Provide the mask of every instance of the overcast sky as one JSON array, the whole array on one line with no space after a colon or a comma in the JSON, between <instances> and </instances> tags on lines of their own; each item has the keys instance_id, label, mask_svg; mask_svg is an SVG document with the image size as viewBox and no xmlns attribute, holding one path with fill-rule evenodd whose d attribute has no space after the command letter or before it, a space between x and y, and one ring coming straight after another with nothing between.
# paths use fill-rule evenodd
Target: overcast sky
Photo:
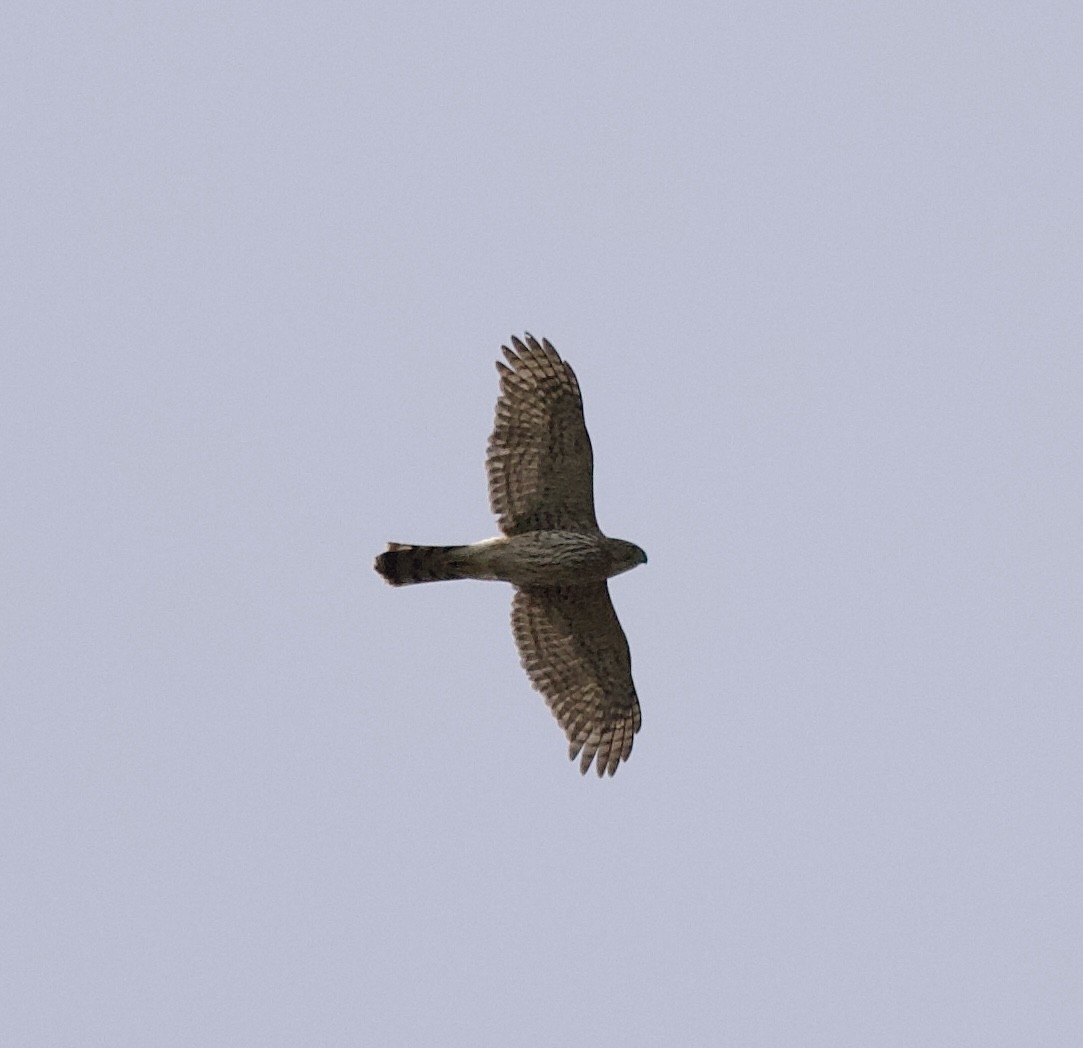
<instances>
[{"instance_id":1,"label":"overcast sky","mask_svg":"<svg viewBox=\"0 0 1083 1048\"><path fill-rule=\"evenodd\" d=\"M0 1043L17 1047L685 1045L984 1048L1083 1044L1083 10L1077 2L761 3L32 4L15 0L0 30L2 278L0 282ZM494 535L483 470L500 343L526 330L550 338L579 374L594 448L600 525L646 548L650 563L612 582L644 713L633 755L612 780L580 776L558 727L520 668L508 624L509 586L466 582L391 590L370 567L386 540L449 543Z\"/></svg>"}]
</instances>

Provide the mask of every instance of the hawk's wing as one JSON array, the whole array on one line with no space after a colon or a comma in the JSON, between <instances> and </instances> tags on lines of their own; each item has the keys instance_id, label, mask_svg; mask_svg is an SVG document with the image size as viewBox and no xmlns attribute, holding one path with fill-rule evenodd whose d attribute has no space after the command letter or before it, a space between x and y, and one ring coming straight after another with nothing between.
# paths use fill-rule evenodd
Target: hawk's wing
<instances>
[{"instance_id":1,"label":"hawk's wing","mask_svg":"<svg viewBox=\"0 0 1083 1048\"><path fill-rule=\"evenodd\" d=\"M571 760L581 753L580 769L585 775L595 757L597 775L612 774L631 753L634 735L641 727L641 712L632 679L629 647L611 601L605 581L595 585L518 588L514 596L511 624L523 665L534 687L542 693L567 736Z\"/></svg>"},{"instance_id":2,"label":"hawk's wing","mask_svg":"<svg viewBox=\"0 0 1083 1048\"><path fill-rule=\"evenodd\" d=\"M501 376L494 429L488 443L487 466L491 504L503 534L513 535L535 530L596 530L597 524L594 508L592 450L583 415L581 395L575 374L546 339L540 343L527 333L525 342L512 338L514 349L502 347L507 363L496 363Z\"/></svg>"}]
</instances>

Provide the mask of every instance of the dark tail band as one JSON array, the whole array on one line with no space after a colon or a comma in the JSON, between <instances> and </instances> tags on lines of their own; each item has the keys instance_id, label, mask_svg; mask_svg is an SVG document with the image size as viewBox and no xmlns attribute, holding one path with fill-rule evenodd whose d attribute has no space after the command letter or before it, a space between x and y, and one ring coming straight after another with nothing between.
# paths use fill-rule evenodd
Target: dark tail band
<instances>
[{"instance_id":1,"label":"dark tail band","mask_svg":"<svg viewBox=\"0 0 1083 1048\"><path fill-rule=\"evenodd\" d=\"M378 555L375 561L374 568L389 584L397 586L462 578L457 562L457 556L462 546L419 546L389 542L387 551Z\"/></svg>"}]
</instances>

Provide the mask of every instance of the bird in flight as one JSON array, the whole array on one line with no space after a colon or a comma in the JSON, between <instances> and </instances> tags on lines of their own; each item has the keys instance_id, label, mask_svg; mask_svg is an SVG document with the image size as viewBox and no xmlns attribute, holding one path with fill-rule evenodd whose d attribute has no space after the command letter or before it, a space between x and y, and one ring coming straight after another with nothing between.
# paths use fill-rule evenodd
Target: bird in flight
<instances>
[{"instance_id":1,"label":"bird in flight","mask_svg":"<svg viewBox=\"0 0 1083 1048\"><path fill-rule=\"evenodd\" d=\"M520 657L531 683L544 697L568 739L570 759L579 758L583 775L594 761L597 775L612 774L631 753L634 736L641 726L641 711L632 679L629 646L610 598L607 579L648 561L642 548L602 534L594 510L592 448L585 424L581 394L575 374L550 343L527 334L501 349L507 362L497 361L501 387L486 462L491 506L498 519L501 536L468 545L426 546L392 543L375 559L375 569L391 586L459 579L503 580L515 586L511 622Z\"/></svg>"}]
</instances>

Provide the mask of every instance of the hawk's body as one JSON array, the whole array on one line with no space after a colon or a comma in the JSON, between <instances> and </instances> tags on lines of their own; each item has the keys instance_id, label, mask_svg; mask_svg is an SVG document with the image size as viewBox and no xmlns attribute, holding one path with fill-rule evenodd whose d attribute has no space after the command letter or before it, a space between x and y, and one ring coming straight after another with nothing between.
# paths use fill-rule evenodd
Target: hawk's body
<instances>
[{"instance_id":1,"label":"hawk's body","mask_svg":"<svg viewBox=\"0 0 1083 1048\"><path fill-rule=\"evenodd\" d=\"M585 773L595 759L598 774L611 773L628 757L642 718L631 675L628 645L609 596L606 579L647 561L642 549L630 543L606 537L598 527L593 506L593 460L576 376L546 339L540 343L527 334L525 343L513 337L514 350L502 347L508 363L498 362L502 387L487 459L490 499L504 536L465 546L436 547L393 544L376 559L376 570L392 585L465 578L506 580L516 586L511 623L523 664L534 686L541 691L569 738L571 758L581 755L580 768Z\"/></svg>"}]
</instances>

